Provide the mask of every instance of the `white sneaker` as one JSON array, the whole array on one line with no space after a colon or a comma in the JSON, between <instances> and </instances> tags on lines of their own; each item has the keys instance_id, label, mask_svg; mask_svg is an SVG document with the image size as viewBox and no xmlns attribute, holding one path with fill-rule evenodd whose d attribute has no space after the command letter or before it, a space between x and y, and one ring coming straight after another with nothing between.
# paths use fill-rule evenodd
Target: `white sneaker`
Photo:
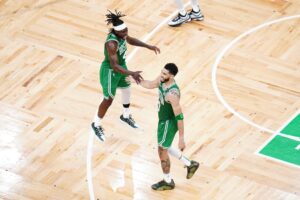
<instances>
[{"instance_id":1,"label":"white sneaker","mask_svg":"<svg viewBox=\"0 0 300 200\"><path fill-rule=\"evenodd\" d=\"M175 27L180 25L191 20L189 14L185 13L187 14L183 16L179 13L179 14L167 24L170 26Z\"/></svg>"},{"instance_id":2,"label":"white sneaker","mask_svg":"<svg viewBox=\"0 0 300 200\"><path fill-rule=\"evenodd\" d=\"M100 126L96 127L94 121L91 125L92 128L95 134L101 141L105 141L105 137L103 128Z\"/></svg>"},{"instance_id":3,"label":"white sneaker","mask_svg":"<svg viewBox=\"0 0 300 200\"><path fill-rule=\"evenodd\" d=\"M122 121L126 123L133 128L139 128L139 127L135 121L130 114L128 118L126 118L122 115L121 114L120 118Z\"/></svg>"},{"instance_id":4,"label":"white sneaker","mask_svg":"<svg viewBox=\"0 0 300 200\"><path fill-rule=\"evenodd\" d=\"M204 18L203 13L202 15L200 8L198 12L196 12L192 10L188 13L189 16L191 20L195 20L200 21L204 20Z\"/></svg>"}]
</instances>

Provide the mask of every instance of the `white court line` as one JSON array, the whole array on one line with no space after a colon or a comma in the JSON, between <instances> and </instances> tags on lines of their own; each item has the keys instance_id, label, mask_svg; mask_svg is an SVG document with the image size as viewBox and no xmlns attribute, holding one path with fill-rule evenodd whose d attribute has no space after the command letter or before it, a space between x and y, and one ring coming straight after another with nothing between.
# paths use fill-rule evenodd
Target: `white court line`
<instances>
[{"instance_id":1,"label":"white court line","mask_svg":"<svg viewBox=\"0 0 300 200\"><path fill-rule=\"evenodd\" d=\"M282 163L286 165L300 169L300 166L292 163L277 159L277 158L270 157L263 154L255 154L258 156L263 157L276 162Z\"/></svg>"},{"instance_id":2,"label":"white court line","mask_svg":"<svg viewBox=\"0 0 300 200\"><path fill-rule=\"evenodd\" d=\"M86 171L87 169L87 176L88 188L89 192L90 200L95 200L94 190L93 183L92 164L92 156L94 133L92 129L91 128L89 135L89 139L87 149L87 159L86 161L87 165ZM146 43L160 28L164 25L173 17L177 14L178 14L178 11L174 11L173 13L159 24L147 35L141 40ZM137 52L139 48L140 47L136 47L127 58L126 61L129 62ZM186 7L191 3L187 3L183 6Z\"/></svg>"},{"instance_id":3,"label":"white court line","mask_svg":"<svg viewBox=\"0 0 300 200\"><path fill-rule=\"evenodd\" d=\"M280 136L295 140L300 141L299 139L291 138L285 136L289 136L288 135L282 134L280 132L283 128L287 126L299 113L300 115L300 109L299 111L292 115L273 135L261 145L261 146L256 152L256 154L259 154L260 151L273 139L278 135L280 135Z\"/></svg>"},{"instance_id":4,"label":"white court line","mask_svg":"<svg viewBox=\"0 0 300 200\"><path fill-rule=\"evenodd\" d=\"M287 162L283 160L262 154L260 152L266 145L278 135L283 137L298 141L300 142L300 138L287 135L280 133L280 131L290 123L294 118L300 114L300 110L294 114L276 131L276 134L274 134L266 141L260 147L255 153L255 155L262 157L267 158L280 163L284 163L285 164L293 167L300 168L300 166L292 163Z\"/></svg>"},{"instance_id":5,"label":"white court line","mask_svg":"<svg viewBox=\"0 0 300 200\"><path fill-rule=\"evenodd\" d=\"M234 110L225 100L220 92L218 88L216 74L217 76L217 68L223 57L226 52L235 44L240 40L246 36L258 30L270 25L284 21L292 19L300 18L300 15L292 15L294 16L290 16L281 18L268 22L259 25L241 34L233 40L227 45L226 45L218 55L214 64L212 68L212 83L214 91L216 95L219 100L227 110L248 124L259 129L260 130L268 132L274 134L265 142L264 146L265 145L270 141L277 135L278 135L291 139L295 140L300 141L300 138L298 137L291 136L280 133L281 129L288 123L292 120L290 119L288 120L285 125L275 132L275 131L269 129L259 125L245 117L241 114ZM278 162L284 163L292 166L296 166L299 167L299 166L280 160L275 159L264 155L263 157L267 157ZM292 116L295 117L298 113L299 115L299 111ZM255 154L260 156L263 156L260 154L258 154L258 150ZM259 151L263 148L262 146Z\"/></svg>"},{"instance_id":6,"label":"white court line","mask_svg":"<svg viewBox=\"0 0 300 200\"><path fill-rule=\"evenodd\" d=\"M226 45L218 55L214 64L213 63L212 72L212 83L214 91L216 95L219 100L227 110L248 124L261 130L264 131L275 134L277 133L274 131L259 125L245 117L241 114L234 110L225 100L219 90L217 83L216 74L217 76L217 70L218 66L222 59L225 53L235 44L240 40L246 36L260 29L273 24L292 19L300 18L300 15L293 15L295 16L291 16L285 17L275 20L261 24L243 33L230 42L228 45Z\"/></svg>"}]
</instances>

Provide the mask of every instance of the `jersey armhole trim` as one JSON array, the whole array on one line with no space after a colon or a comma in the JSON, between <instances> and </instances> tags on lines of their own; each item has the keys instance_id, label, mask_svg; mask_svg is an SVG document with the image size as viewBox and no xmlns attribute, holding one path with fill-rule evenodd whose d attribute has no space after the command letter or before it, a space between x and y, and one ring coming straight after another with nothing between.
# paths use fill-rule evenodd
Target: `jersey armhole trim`
<instances>
[{"instance_id":1,"label":"jersey armhole trim","mask_svg":"<svg viewBox=\"0 0 300 200\"><path fill-rule=\"evenodd\" d=\"M108 39L105 43L105 44L110 41L116 41L117 43L117 52L119 49L119 41L115 39Z\"/></svg>"}]
</instances>

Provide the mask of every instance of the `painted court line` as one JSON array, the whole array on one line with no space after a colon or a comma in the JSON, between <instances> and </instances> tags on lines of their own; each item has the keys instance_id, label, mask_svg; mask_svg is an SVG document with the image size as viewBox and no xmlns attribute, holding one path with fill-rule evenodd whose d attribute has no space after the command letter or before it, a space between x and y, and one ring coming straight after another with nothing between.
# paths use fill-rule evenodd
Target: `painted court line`
<instances>
[{"instance_id":1,"label":"painted court line","mask_svg":"<svg viewBox=\"0 0 300 200\"><path fill-rule=\"evenodd\" d=\"M281 18L268 22L259 25L241 34L230 42L228 45L226 45L218 55L214 64L213 63L212 72L212 84L214 91L216 95L219 100L227 110L248 124L261 130L264 131L275 134L277 133L265 127L261 126L250 120L241 114L239 113L226 102L221 93L219 90L217 83L217 68L226 52L235 44L240 40L245 37L254 32L258 30L273 24L288 20L299 18L300 18L300 15L292 15L294 16L290 16Z\"/></svg>"},{"instance_id":2,"label":"painted court line","mask_svg":"<svg viewBox=\"0 0 300 200\"><path fill-rule=\"evenodd\" d=\"M285 164L286 165L296 168L299 168L300 170L300 166L289 162L287 162L283 160L279 160L279 159L264 155L265 154L260 154L256 153L255 155L266 158L273 161Z\"/></svg>"},{"instance_id":3,"label":"painted court line","mask_svg":"<svg viewBox=\"0 0 300 200\"><path fill-rule=\"evenodd\" d=\"M285 135L280 133L281 130L283 130L283 128L287 126L299 113L300 115L300 110L296 112L290 117L289 118L274 134L267 140L266 140L256 152L256 154L260 154L258 153L272 140L278 135L280 135L284 137L285 137ZM295 139L291 138L289 139L293 139L293 140Z\"/></svg>"},{"instance_id":4,"label":"painted court line","mask_svg":"<svg viewBox=\"0 0 300 200\"><path fill-rule=\"evenodd\" d=\"M265 144L268 144L275 136L279 135L293 140L300 141L299 138L295 137L289 137L289 135L286 135L279 132L282 130L283 130L283 128L287 126L294 118L300 114L300 110L296 112L280 127L272 136L272 137L269 138L257 151L257 153L262 150L263 147L267 145Z\"/></svg>"},{"instance_id":5,"label":"painted court line","mask_svg":"<svg viewBox=\"0 0 300 200\"><path fill-rule=\"evenodd\" d=\"M269 155L263 154L265 153L260 153L264 148L276 138L276 136L280 136L286 138L296 141L300 142L300 141L299 137L296 137L288 135L281 133L280 132L300 114L300 110L294 114L278 129L276 134L274 134L262 145L261 146L255 153L257 155L266 158L270 159L277 162L284 163L284 164L298 168L300 168L300 165L295 164L290 162L285 161L278 158L273 157ZM295 147L295 150L300 150L300 144Z\"/></svg>"},{"instance_id":6,"label":"painted court line","mask_svg":"<svg viewBox=\"0 0 300 200\"><path fill-rule=\"evenodd\" d=\"M227 110L248 124L259 129L260 130L274 134L265 142L264 146L268 143L278 135L294 140L299 141L299 137L289 136L278 132L284 127L288 124L291 119L283 125L279 131L274 131L255 123L239 113L226 102L221 93L219 90L217 83L217 68L226 52L235 44L241 40L241 39L258 30L276 23L282 22L288 20L299 18L300 18L300 15L292 15L294 16L289 16L281 18L268 22L264 23L252 28L249 30L241 34L224 47L218 55L212 68L212 84L214 91L216 95L219 100ZM280 160L275 159L264 155L258 154L258 150L255 154L260 156L267 157L270 159L292 166L295 166L299 168L299 166L291 163ZM292 119L299 114L299 111L296 113L291 117ZM264 147L261 147L259 151L263 148Z\"/></svg>"},{"instance_id":7,"label":"painted court line","mask_svg":"<svg viewBox=\"0 0 300 200\"><path fill-rule=\"evenodd\" d=\"M92 164L93 147L94 137L94 133L92 129L91 128L89 135L89 139L87 149L87 157L86 161L87 165L86 164L88 188L89 192L90 200L95 200L95 197L93 183ZM174 11L172 14L160 23L147 35L141 40L146 43L156 32L172 18L179 13L177 12L179 11ZM140 47L136 47L127 58L126 61L129 62L137 52L139 48ZM183 6L186 8L190 3L187 3Z\"/></svg>"},{"instance_id":8,"label":"painted court line","mask_svg":"<svg viewBox=\"0 0 300 200\"><path fill-rule=\"evenodd\" d=\"M295 136L292 136L285 134L279 132L279 133L276 134L278 135L292 140L299 141L300 143L300 138Z\"/></svg>"}]
</instances>

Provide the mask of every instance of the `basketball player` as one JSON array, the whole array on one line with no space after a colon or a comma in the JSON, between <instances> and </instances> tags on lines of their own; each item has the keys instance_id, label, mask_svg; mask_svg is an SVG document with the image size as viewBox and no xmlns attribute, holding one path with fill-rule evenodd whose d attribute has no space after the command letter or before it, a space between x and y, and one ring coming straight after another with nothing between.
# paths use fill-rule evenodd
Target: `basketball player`
<instances>
[{"instance_id":1,"label":"basketball player","mask_svg":"<svg viewBox=\"0 0 300 200\"><path fill-rule=\"evenodd\" d=\"M171 147L173 140L177 131L179 131L179 142L178 147L182 152L185 148L184 133L184 118L179 101L180 101L180 92L179 88L174 79L174 78L178 71L177 65L168 62L162 70L160 76L153 81L141 80L140 85L145 88L149 89L158 88L159 90L159 100L158 104L159 108L158 115L159 119L157 132L158 148L158 153L161 161L161 165L164 175L164 179L157 183L152 185L152 190L170 190L175 188L175 184L170 174L170 165L169 154L170 154L183 162L187 168L187 174L186 178L189 179L194 175L199 166L198 162L191 160L182 155L182 153L177 149Z\"/></svg>"},{"instance_id":2,"label":"basketball player","mask_svg":"<svg viewBox=\"0 0 300 200\"><path fill-rule=\"evenodd\" d=\"M200 9L198 2L198 0L190 0L192 6L192 10L191 11L187 13L184 7L182 0L175 0L176 5L177 3L179 14L167 24L170 26L175 27L180 25L191 20L195 20L200 21L204 20L204 17Z\"/></svg>"},{"instance_id":3,"label":"basketball player","mask_svg":"<svg viewBox=\"0 0 300 200\"><path fill-rule=\"evenodd\" d=\"M148 48L156 53L160 53L160 49L155 46L149 45L135 38L128 35L128 29L126 25L120 18L126 16L119 13L121 12L116 11L113 14L110 10L106 17L106 21L108 25L112 23L113 27L108 34L105 44L104 53L105 57L102 63L100 71L100 81L103 91L104 98L99 107L97 115L91 125L93 130L100 140L104 141L105 139L104 133L101 122L111 104L112 104L117 88L120 88L122 92L122 102L124 109L123 113L120 117L121 120L133 128L137 128L138 126L132 117L129 110L130 104L130 84L124 79L128 76L131 76L138 84L142 80L141 71L130 71L127 67L125 58L127 49L126 42L132 45L137 46Z\"/></svg>"}]
</instances>

